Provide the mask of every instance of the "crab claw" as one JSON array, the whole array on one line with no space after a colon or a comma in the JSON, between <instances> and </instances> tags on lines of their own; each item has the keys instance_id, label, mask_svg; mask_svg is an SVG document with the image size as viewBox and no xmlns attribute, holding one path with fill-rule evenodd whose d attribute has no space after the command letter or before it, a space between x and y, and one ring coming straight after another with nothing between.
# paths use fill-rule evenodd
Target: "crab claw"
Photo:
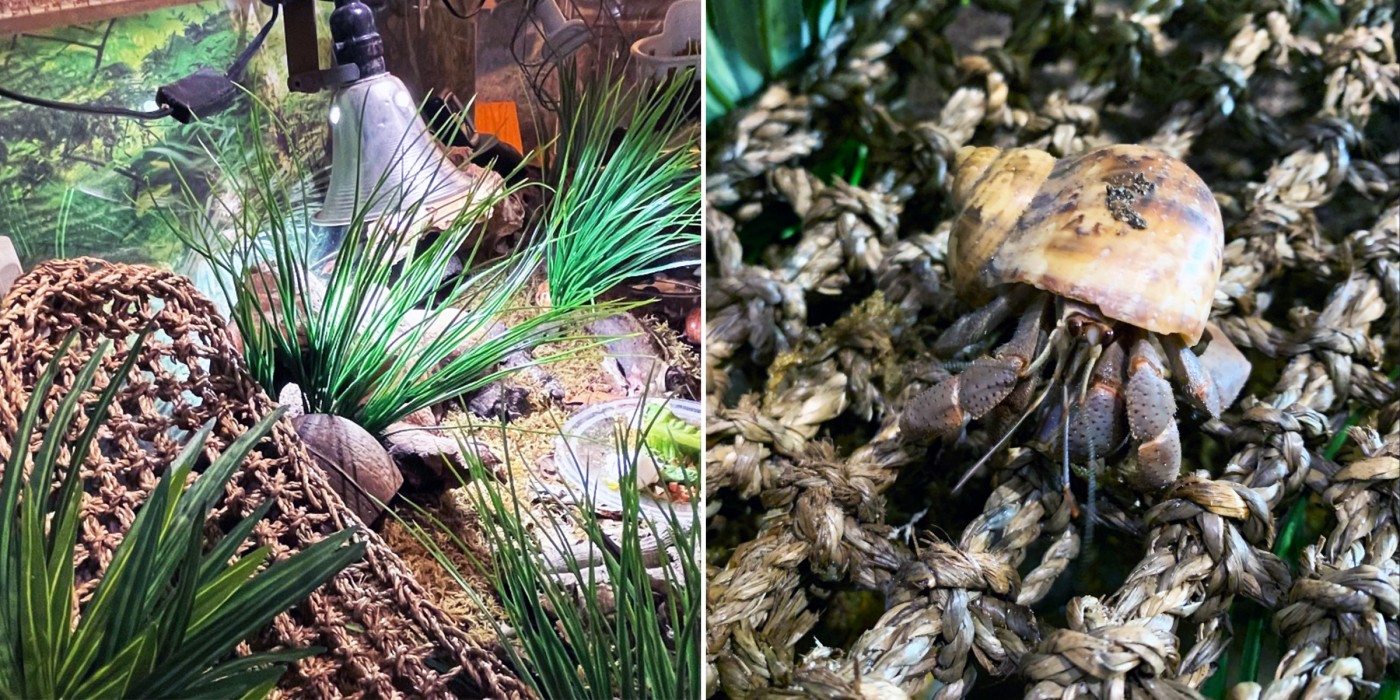
<instances>
[{"instance_id":1,"label":"crab claw","mask_svg":"<svg viewBox=\"0 0 1400 700\"><path fill-rule=\"evenodd\" d=\"M1136 467L1129 470L1128 477L1137 486L1145 490L1156 491L1172 483L1179 474L1181 462L1181 446L1175 417L1176 405L1170 384L1167 380L1162 358L1145 337L1136 341L1130 353L1126 402L1130 433L1135 447Z\"/></svg>"},{"instance_id":2,"label":"crab claw","mask_svg":"<svg viewBox=\"0 0 1400 700\"><path fill-rule=\"evenodd\" d=\"M913 398L906 407L900 419L901 432L915 440L956 435L971 421L982 418L1010 396L1027 371L1040 344L1045 305L1042 298L1023 311L1013 338L997 349L994 357L976 359L959 374L943 381Z\"/></svg>"},{"instance_id":3,"label":"crab claw","mask_svg":"<svg viewBox=\"0 0 1400 700\"><path fill-rule=\"evenodd\" d=\"M1192 349L1186 346L1179 335L1161 336L1162 345L1171 365L1173 373L1183 388L1185 397L1192 407L1205 413L1213 418L1218 418L1223 410L1221 394L1214 380L1202 365Z\"/></svg>"}]
</instances>

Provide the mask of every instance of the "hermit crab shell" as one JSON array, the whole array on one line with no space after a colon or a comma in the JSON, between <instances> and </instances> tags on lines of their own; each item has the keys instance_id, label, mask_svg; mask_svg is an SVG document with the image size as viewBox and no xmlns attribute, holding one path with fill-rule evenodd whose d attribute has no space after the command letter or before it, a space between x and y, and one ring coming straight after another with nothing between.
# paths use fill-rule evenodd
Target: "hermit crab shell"
<instances>
[{"instance_id":1,"label":"hermit crab shell","mask_svg":"<svg viewBox=\"0 0 1400 700\"><path fill-rule=\"evenodd\" d=\"M960 154L952 193L960 213L954 224L950 266L957 291L974 302L987 299L997 284L1024 283L1061 296L1098 306L1107 317L1158 333L1183 335L1191 345L1200 341L1221 271L1224 237L1219 208L1205 183L1185 164L1161 152L1140 146L1116 145L1056 161L1049 154L1031 149L964 149Z\"/></svg>"}]
</instances>

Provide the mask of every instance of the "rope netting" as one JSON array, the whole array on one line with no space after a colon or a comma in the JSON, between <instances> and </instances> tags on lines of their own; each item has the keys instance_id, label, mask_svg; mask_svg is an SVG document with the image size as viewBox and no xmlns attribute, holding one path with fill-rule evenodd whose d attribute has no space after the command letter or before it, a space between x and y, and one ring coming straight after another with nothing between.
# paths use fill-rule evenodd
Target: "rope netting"
<instances>
[{"instance_id":1,"label":"rope netting","mask_svg":"<svg viewBox=\"0 0 1400 700\"><path fill-rule=\"evenodd\" d=\"M211 460L276 406L248 374L215 307L185 277L153 268L79 259L45 263L18 281L0 305L0 465L14 447L10 443L34 386L66 336L77 334L43 409L35 446L59 401L104 337L115 342L83 404L90 407L114 377L135 336L150 325L154 331L104 420L97 449L82 464L86 493L76 558L79 601L87 601L139 507L188 438L208 420L216 421L205 450ZM244 644L241 652L291 646L322 646L327 652L298 662L283 678L278 695L293 698L524 697L529 693L493 650L481 648L429 601L405 565L374 532L364 529L305 451L290 422L284 418L250 454L206 524L212 538L270 499L275 503L244 547L270 546L273 560L283 559L336 531L360 524L368 553L296 607L276 618L265 634ZM75 439L88 420L80 417L72 429Z\"/></svg>"},{"instance_id":2,"label":"rope netting","mask_svg":"<svg viewBox=\"0 0 1400 700\"><path fill-rule=\"evenodd\" d=\"M1400 154L1376 144L1373 119L1400 101L1392 9L1384 3L1345 3L1334 27L1322 33L1298 3L1261 3L1187 32L1172 16L1183 4L1143 13L1110 3L973 3L1010 37L973 46L958 27L966 4L921 0L879 0L837 24L814 64L711 130L708 175L707 494L712 511L708 635L709 691L735 697L899 698L926 686L931 673L937 698L968 697L980 674L1014 677L1027 697L1193 698L1219 667L1234 635L1230 609L1245 598L1270 611L1285 652L1268 687L1240 682L1231 697L1344 697L1373 691L1399 659L1400 409L1391 370L1400 356ZM1071 503L1058 479L1058 465L1015 443L996 463L980 514L954 528L945 520L911 544L885 518L896 479L906 486L958 475L928 473L927 446L904 441L897 426L907 399L949 373L929 356L927 341L966 309L947 286L950 169L963 145L1031 146L1060 157L1119 142L1142 142L1196 164L1222 204L1228 242L1212 320L1256 363L1253 381L1222 419L1180 426L1224 447L1216 463L1196 463L1162 494L1132 503L1100 499L1100 524L1140 542L1128 557L1141 557L1112 592L1071 596L1053 626L1035 608L1083 553L1084 503ZM842 649L811 641L824 616L844 615L834 592L855 588L883 594L884 614ZM1304 498L1333 513L1323 534L1291 566L1273 552L1285 513ZM1188 39L1199 60L1158 110L1143 106L1148 75ZM849 139L869 149L861 184L819 178L812 168ZM793 242L746 250L745 229L793 213L800 222ZM1042 65L1024 59L1049 45L1060 60ZM997 437L974 427L966 437L984 449ZM1327 460L1328 441L1349 430L1347 445ZM735 538L746 511L754 534Z\"/></svg>"}]
</instances>

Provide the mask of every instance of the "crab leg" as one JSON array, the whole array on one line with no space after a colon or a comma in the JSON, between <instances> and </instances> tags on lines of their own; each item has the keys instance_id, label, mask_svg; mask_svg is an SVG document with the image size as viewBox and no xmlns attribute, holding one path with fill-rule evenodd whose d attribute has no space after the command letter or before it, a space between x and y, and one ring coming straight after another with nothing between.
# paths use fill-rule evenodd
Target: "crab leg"
<instances>
[{"instance_id":1,"label":"crab leg","mask_svg":"<svg viewBox=\"0 0 1400 700\"><path fill-rule=\"evenodd\" d=\"M1173 376L1185 391L1186 398L1194 408L1204 411L1213 418L1218 418L1223 408L1220 393L1214 380L1204 368L1191 348L1187 346L1179 335L1165 335L1159 337L1172 369Z\"/></svg>"},{"instance_id":2,"label":"crab leg","mask_svg":"<svg viewBox=\"0 0 1400 700\"><path fill-rule=\"evenodd\" d=\"M1142 489L1155 491L1173 482L1180 472L1181 448L1175 416L1175 402L1162 359L1147 337L1136 340L1130 353L1126 402L1128 411L1130 433L1134 443L1137 460L1136 472L1129 475Z\"/></svg>"},{"instance_id":3,"label":"crab leg","mask_svg":"<svg viewBox=\"0 0 1400 700\"><path fill-rule=\"evenodd\" d=\"M941 382L913 398L906 407L901 419L901 431L915 440L956 435L971 421L981 418L1009 397L1030 368L1041 340L1045 306L1043 298L1033 303L1022 315L1015 334L1008 342L997 349L992 358L980 358L972 362L959 374Z\"/></svg>"},{"instance_id":4,"label":"crab leg","mask_svg":"<svg viewBox=\"0 0 1400 700\"><path fill-rule=\"evenodd\" d=\"M1076 460L1092 461L1094 455L1109 455L1124 439L1121 430L1124 398L1122 393L1126 351L1121 340L1106 345L1094 366L1086 389L1071 414L1069 432L1070 452Z\"/></svg>"},{"instance_id":5,"label":"crab leg","mask_svg":"<svg viewBox=\"0 0 1400 700\"><path fill-rule=\"evenodd\" d=\"M952 357L981 341L1010 316L1025 300L1027 292L1020 287L1009 290L1007 294L996 296L990 303L958 319L937 338L932 347L934 354L940 357Z\"/></svg>"}]
</instances>

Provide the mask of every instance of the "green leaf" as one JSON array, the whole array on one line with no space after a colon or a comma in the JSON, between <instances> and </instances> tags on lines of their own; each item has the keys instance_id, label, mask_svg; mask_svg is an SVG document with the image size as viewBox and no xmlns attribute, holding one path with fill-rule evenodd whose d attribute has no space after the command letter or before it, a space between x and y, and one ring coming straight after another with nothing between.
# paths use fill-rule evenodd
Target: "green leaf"
<instances>
[{"instance_id":1,"label":"green leaf","mask_svg":"<svg viewBox=\"0 0 1400 700\"><path fill-rule=\"evenodd\" d=\"M184 688L181 681L226 654L228 650L295 602L302 599L350 563L363 556L365 545L361 543L348 544L356 531L346 530L334 534L304 549L294 557L274 563L236 592L219 611L191 630L179 655L142 682L142 689Z\"/></svg>"},{"instance_id":2,"label":"green leaf","mask_svg":"<svg viewBox=\"0 0 1400 700\"><path fill-rule=\"evenodd\" d=\"M543 215L548 244L546 266L551 302L556 305L588 305L618 284L660 272L699 264L686 254L698 248L700 240L701 194L698 126L687 121L682 108L687 91L694 88L694 75L684 72L653 86L623 87L604 69L581 73L570 65L561 69L561 133L557 153L545 173L553 192ZM616 124L630 125L619 137L615 130Z\"/></svg>"},{"instance_id":3,"label":"green leaf","mask_svg":"<svg viewBox=\"0 0 1400 700\"><path fill-rule=\"evenodd\" d=\"M19 422L18 428L11 442L12 450L0 486L0 606L0 682L7 693L16 696L33 695L36 688L50 688L52 679L43 677L45 669L26 670L26 664L32 659L34 664L44 665L50 663L51 656L46 654L46 641L36 637L47 631L47 599L40 603L46 610L36 611L29 609L40 596L36 590L44 585L46 568L43 561L47 549L42 540L42 524L35 525L31 500L36 505L45 499L49 484L45 483L41 492L34 489L32 480L27 485L23 477L25 463L40 411L57 375L61 361L74 339L71 335L63 340L58 351L38 380ZM24 512L16 513L21 490L27 490Z\"/></svg>"},{"instance_id":4,"label":"green leaf","mask_svg":"<svg viewBox=\"0 0 1400 700\"><path fill-rule=\"evenodd\" d=\"M772 76L781 72L803 55L805 48L810 40L807 34L810 29L805 13L804 3L795 3L788 0L761 0L759 17L760 23L760 32L768 52L768 75Z\"/></svg>"},{"instance_id":5,"label":"green leaf","mask_svg":"<svg viewBox=\"0 0 1400 700\"><path fill-rule=\"evenodd\" d=\"M219 576L227 567L240 546L248 539L256 525L264 518L274 504L273 500L269 498L239 523L228 531L220 541L206 556L200 570L200 584L202 588Z\"/></svg>"},{"instance_id":6,"label":"green leaf","mask_svg":"<svg viewBox=\"0 0 1400 700\"><path fill-rule=\"evenodd\" d=\"M199 628L206 624L211 616L238 593L239 589L248 581L271 554L270 548L265 546L248 553L232 566L223 570L209 582L201 584L190 627Z\"/></svg>"},{"instance_id":7,"label":"green leaf","mask_svg":"<svg viewBox=\"0 0 1400 700\"><path fill-rule=\"evenodd\" d=\"M672 513L669 523L683 574L667 577L665 603L672 634L665 635L641 549L640 490L623 488L622 536L616 539L606 534L585 494L579 498L578 522L570 524L558 518L537 517L516 500L514 484L499 484L478 464L472 464L469 494L486 527L482 528L492 555L490 578L518 642L505 648L524 679L540 697L603 697L636 698L698 696L702 682L700 616L703 606L700 568L695 565L700 529L683 530ZM612 582L615 611L604 611L598 604L599 575L572 553L577 524ZM442 564L470 597L484 606L429 532L415 522L406 522L406 529ZM563 559L565 570L583 583L583 592L577 597L556 580L535 540L553 540ZM633 464L646 448L637 418L621 422L615 439L618 452ZM418 514L457 548L470 555L470 549L444 524L424 510ZM507 439L505 472L511 474L512 449Z\"/></svg>"},{"instance_id":8,"label":"green leaf","mask_svg":"<svg viewBox=\"0 0 1400 700\"><path fill-rule=\"evenodd\" d=\"M130 685L132 669L136 667L149 647L156 646L149 635L142 635L131 640L116 653L107 663L80 677L74 677L76 687L63 697L99 698L122 697Z\"/></svg>"}]
</instances>

